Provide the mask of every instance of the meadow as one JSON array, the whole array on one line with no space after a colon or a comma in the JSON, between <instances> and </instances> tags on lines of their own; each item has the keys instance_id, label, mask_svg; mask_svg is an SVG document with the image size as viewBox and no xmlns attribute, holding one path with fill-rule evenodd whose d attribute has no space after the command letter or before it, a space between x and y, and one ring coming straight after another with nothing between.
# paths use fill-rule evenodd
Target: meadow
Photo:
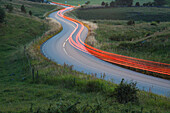
<instances>
[{"instance_id":1,"label":"meadow","mask_svg":"<svg viewBox=\"0 0 170 113\"><path fill-rule=\"evenodd\" d=\"M55 34L61 31L62 27L58 25L54 25L56 29L51 32L52 27L48 24L51 22L47 22L39 18L43 17L43 12L37 12L37 15L31 17L27 14L20 13L19 7L14 9L11 13L6 12L5 23L0 24L0 79L0 112L5 113L15 112L28 113L39 112L43 113L50 112L68 112L73 113L78 112L87 112L91 113L98 112L113 112L117 113L132 112L165 113L170 112L170 99L167 97L155 95L150 92L139 91L138 93L139 103L133 103L121 104L117 102L114 96L112 96L114 89L118 86L110 81L104 81L104 76L99 79L96 78L95 75L91 76L83 73L72 70L72 66L65 64L62 66L53 62L52 62L43 56L40 51L40 47L43 42L50 38ZM45 9L43 7L37 7L40 11L41 9L45 12L50 11L52 6L48 5L49 8ZM13 2L22 2L19 0L13 0ZM56 7L55 5L54 9L59 9L62 7ZM46 31L50 31L47 35ZM24 2L27 4L27 1Z\"/></svg>"}]
</instances>

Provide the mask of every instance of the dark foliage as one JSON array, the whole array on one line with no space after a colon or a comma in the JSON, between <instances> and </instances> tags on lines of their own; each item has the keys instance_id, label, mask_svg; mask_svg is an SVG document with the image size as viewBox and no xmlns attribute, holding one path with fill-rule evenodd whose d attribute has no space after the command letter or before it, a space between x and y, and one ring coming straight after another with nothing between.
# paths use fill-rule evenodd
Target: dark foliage
<instances>
[{"instance_id":1,"label":"dark foliage","mask_svg":"<svg viewBox=\"0 0 170 113\"><path fill-rule=\"evenodd\" d=\"M140 5L140 3L138 2L136 2L135 6L139 7Z\"/></svg>"},{"instance_id":2,"label":"dark foliage","mask_svg":"<svg viewBox=\"0 0 170 113\"><path fill-rule=\"evenodd\" d=\"M32 16L32 11L29 11L29 15Z\"/></svg>"},{"instance_id":3,"label":"dark foliage","mask_svg":"<svg viewBox=\"0 0 170 113\"><path fill-rule=\"evenodd\" d=\"M105 7L108 7L109 6L107 1L105 4Z\"/></svg>"},{"instance_id":4,"label":"dark foliage","mask_svg":"<svg viewBox=\"0 0 170 113\"><path fill-rule=\"evenodd\" d=\"M137 92L138 90L136 86L137 83L132 82L128 84L125 82L124 84L124 80L123 78L121 82L117 87L117 89L116 87L114 92L116 99L119 103L123 103L124 104L130 102L134 103L138 102Z\"/></svg>"},{"instance_id":5,"label":"dark foliage","mask_svg":"<svg viewBox=\"0 0 170 113\"><path fill-rule=\"evenodd\" d=\"M154 0L154 5L157 6L162 6L166 4L166 0Z\"/></svg>"},{"instance_id":6,"label":"dark foliage","mask_svg":"<svg viewBox=\"0 0 170 113\"><path fill-rule=\"evenodd\" d=\"M116 5L114 1L112 1L111 3L110 1L110 6L112 7L116 7L114 6Z\"/></svg>"},{"instance_id":7,"label":"dark foliage","mask_svg":"<svg viewBox=\"0 0 170 113\"><path fill-rule=\"evenodd\" d=\"M127 23L127 25L134 25L135 23L135 21L133 20L129 20Z\"/></svg>"},{"instance_id":8,"label":"dark foliage","mask_svg":"<svg viewBox=\"0 0 170 113\"><path fill-rule=\"evenodd\" d=\"M5 19L5 12L0 6L0 23L3 23Z\"/></svg>"},{"instance_id":9,"label":"dark foliage","mask_svg":"<svg viewBox=\"0 0 170 113\"><path fill-rule=\"evenodd\" d=\"M105 6L105 2L104 1L100 4L103 6Z\"/></svg>"},{"instance_id":10,"label":"dark foliage","mask_svg":"<svg viewBox=\"0 0 170 113\"><path fill-rule=\"evenodd\" d=\"M129 7L133 5L133 0L115 0L116 5L119 6L129 6Z\"/></svg>"},{"instance_id":11,"label":"dark foliage","mask_svg":"<svg viewBox=\"0 0 170 113\"><path fill-rule=\"evenodd\" d=\"M22 5L21 8L21 12L27 13L26 12L26 10L24 5Z\"/></svg>"}]
</instances>

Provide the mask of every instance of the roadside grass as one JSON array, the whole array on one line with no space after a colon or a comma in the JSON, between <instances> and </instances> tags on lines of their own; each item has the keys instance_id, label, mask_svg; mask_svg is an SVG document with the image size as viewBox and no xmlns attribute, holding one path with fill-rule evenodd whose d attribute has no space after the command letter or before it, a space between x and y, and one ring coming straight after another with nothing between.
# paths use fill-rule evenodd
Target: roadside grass
<instances>
[{"instance_id":1,"label":"roadside grass","mask_svg":"<svg viewBox=\"0 0 170 113\"><path fill-rule=\"evenodd\" d=\"M0 25L0 34L0 78L0 112L25 112L29 113L36 112L73 112L71 113L80 112L118 112L116 113L125 112L152 112L165 113L170 112L170 99L166 97L162 96L154 95L154 94L141 91L138 93L139 99L139 104L133 104L130 103L126 104L120 104L116 101L114 97L108 96L113 93L114 89L117 85L116 85L108 81L101 80L105 77L98 79L93 74L92 76L72 70L72 66L65 64L62 66L51 61L46 58L41 54L40 49L41 44L48 39L61 30L60 26L52 23L56 29L54 29L49 26L41 20L35 20L35 18L26 17L19 15L9 14L7 12L6 23ZM34 69L34 81L33 78L32 69ZM48 28L50 28L49 32L44 33ZM23 49L25 45L26 49Z\"/></svg>"},{"instance_id":2,"label":"roadside grass","mask_svg":"<svg viewBox=\"0 0 170 113\"><path fill-rule=\"evenodd\" d=\"M55 2L64 3L77 6L79 3L80 5L85 4L86 1L90 1L90 5L101 5L101 4L103 1L106 2L110 3L112 0L73 0L69 1L69 0L68 1L67 0L52 0ZM140 4L142 4L148 2L153 2L153 0L134 0L134 5L136 2L140 2ZM67 1L66 3L65 1Z\"/></svg>"},{"instance_id":3,"label":"roadside grass","mask_svg":"<svg viewBox=\"0 0 170 113\"><path fill-rule=\"evenodd\" d=\"M151 60L159 62L170 63L169 54L170 56L169 48L170 50L169 34L170 36L169 30L170 22L165 22L161 23L156 26L153 26L149 24L151 23L147 23L141 22L143 23L138 23L137 22L135 26L121 25L107 24L99 21L97 21L99 27L96 31L96 39L99 43L99 44L95 46L98 47L106 51L112 52L123 55L130 56L143 59ZM121 23L122 22L117 20L115 24L117 24L117 22ZM122 24L124 24L123 20Z\"/></svg>"},{"instance_id":4,"label":"roadside grass","mask_svg":"<svg viewBox=\"0 0 170 113\"><path fill-rule=\"evenodd\" d=\"M95 37L97 41L97 43L92 45L100 49L111 52L124 55L143 59L155 61L159 62L170 63L169 55L170 55L169 49L170 49L169 35L170 23L170 18L168 17L167 16L170 11L168 8L162 8L148 7L144 8L142 7L138 8L133 7L127 8L112 8L108 9L78 10L74 11L68 15L74 15L77 17L76 18L88 20L92 22L94 22L98 25L98 29L94 31L96 32ZM135 20L135 25L127 25L128 20ZM156 24L154 25L150 25L154 23ZM86 43L91 43L90 41ZM163 16L158 16L158 15L162 15Z\"/></svg>"}]
</instances>

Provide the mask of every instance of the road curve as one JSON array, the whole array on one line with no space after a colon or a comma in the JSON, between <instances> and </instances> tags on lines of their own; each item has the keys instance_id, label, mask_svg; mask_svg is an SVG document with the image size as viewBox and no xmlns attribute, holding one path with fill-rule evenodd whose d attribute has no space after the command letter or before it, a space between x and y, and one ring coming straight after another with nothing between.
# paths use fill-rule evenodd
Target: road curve
<instances>
[{"instance_id":1,"label":"road curve","mask_svg":"<svg viewBox=\"0 0 170 113\"><path fill-rule=\"evenodd\" d=\"M150 88L153 93L161 95L170 96L170 81L168 80L163 79L150 76L136 72L117 66L101 60L97 58L92 55L84 48L85 51L81 51L69 43L70 42L69 37L72 36L72 39L75 40L77 35L81 29L82 29L82 33L80 35L81 40L84 42L87 36L88 30L85 26L83 29L82 28L82 26L78 23L73 22L62 17L64 13L73 9L72 7L69 7L64 10L61 10L57 12L52 13L48 16L56 20L62 24L63 29L61 32L45 42L41 47L41 52L49 59L57 63L63 65L64 63L75 66L73 68L73 69L78 71L82 71L89 74L93 73L97 73L97 77L101 78L101 73L105 73L106 75L105 79L108 80L113 80L115 84L116 83L120 83L121 79L123 78L129 82L132 80L137 82L137 87L142 90L148 91Z\"/></svg>"}]
</instances>

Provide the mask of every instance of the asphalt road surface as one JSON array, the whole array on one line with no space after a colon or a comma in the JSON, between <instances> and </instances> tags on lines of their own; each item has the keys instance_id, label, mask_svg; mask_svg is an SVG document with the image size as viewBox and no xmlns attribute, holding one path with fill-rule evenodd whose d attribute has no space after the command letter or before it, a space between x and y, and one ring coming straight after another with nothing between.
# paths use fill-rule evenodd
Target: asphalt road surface
<instances>
[{"instance_id":1,"label":"asphalt road surface","mask_svg":"<svg viewBox=\"0 0 170 113\"><path fill-rule=\"evenodd\" d=\"M101 78L101 73L105 73L106 75L105 79L113 81L115 83L120 83L121 79L124 78L128 83L132 80L136 82L137 82L137 87L142 90L149 91L149 88L153 93L163 95L170 97L170 81L168 80L163 79L150 76L136 72L117 66L107 62L101 60L97 58L92 55L85 53L75 48L69 43L68 39L70 35L74 30L76 26L75 23L72 22L59 16L56 11L53 13L48 16L54 19L55 19L59 22L60 22L63 27L63 29L60 33L48 40L41 46L41 50L44 55L45 56L49 59L57 63L62 65L65 63L69 65L73 65L73 69L78 71L82 71L88 74L95 73L97 73L97 77ZM86 26L80 36L83 41L85 40L88 32ZM78 28L73 35L74 40L81 27L78 23ZM72 8L63 12L63 13L67 11L72 10Z\"/></svg>"}]
</instances>

